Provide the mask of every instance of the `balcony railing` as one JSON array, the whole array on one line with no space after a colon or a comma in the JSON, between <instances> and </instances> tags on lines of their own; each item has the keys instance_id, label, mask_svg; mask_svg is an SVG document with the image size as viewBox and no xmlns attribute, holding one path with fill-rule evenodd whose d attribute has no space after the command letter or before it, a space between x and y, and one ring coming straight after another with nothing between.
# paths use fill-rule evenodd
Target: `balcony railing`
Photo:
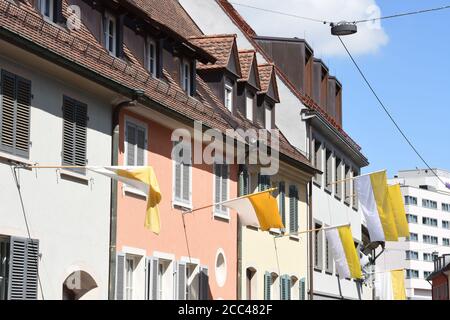
<instances>
[{"instance_id":1,"label":"balcony railing","mask_svg":"<svg viewBox=\"0 0 450 320\"><path fill-rule=\"evenodd\" d=\"M434 271L437 272L443 269L450 264L450 254L447 254L443 255L434 260Z\"/></svg>"}]
</instances>

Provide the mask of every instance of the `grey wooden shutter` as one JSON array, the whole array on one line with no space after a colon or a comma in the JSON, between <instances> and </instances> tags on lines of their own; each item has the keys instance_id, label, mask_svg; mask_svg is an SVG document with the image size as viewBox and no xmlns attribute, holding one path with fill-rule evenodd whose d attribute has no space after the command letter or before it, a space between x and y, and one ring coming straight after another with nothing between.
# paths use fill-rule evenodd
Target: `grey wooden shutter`
<instances>
[{"instance_id":1,"label":"grey wooden shutter","mask_svg":"<svg viewBox=\"0 0 450 320\"><path fill-rule=\"evenodd\" d=\"M302 300L306 300L306 282L305 278L302 278L299 283L299 299Z\"/></svg>"},{"instance_id":2,"label":"grey wooden shutter","mask_svg":"<svg viewBox=\"0 0 450 320\"><path fill-rule=\"evenodd\" d=\"M146 130L143 128L137 127L137 138L136 136L137 144L137 160L136 165L139 166L143 166L145 163L146 139Z\"/></svg>"},{"instance_id":3,"label":"grey wooden shutter","mask_svg":"<svg viewBox=\"0 0 450 320\"><path fill-rule=\"evenodd\" d=\"M123 47L124 41L124 26L125 14L121 14L117 17L116 22L117 20L116 27L116 53L117 57L122 58L124 57Z\"/></svg>"},{"instance_id":4,"label":"grey wooden shutter","mask_svg":"<svg viewBox=\"0 0 450 320\"><path fill-rule=\"evenodd\" d=\"M247 195L249 192L249 176L247 168L245 165L239 165L239 196Z\"/></svg>"},{"instance_id":5,"label":"grey wooden shutter","mask_svg":"<svg viewBox=\"0 0 450 320\"><path fill-rule=\"evenodd\" d=\"M180 162L176 161L175 164L175 199L177 200L181 200L181 171L182 164Z\"/></svg>"},{"instance_id":6,"label":"grey wooden shutter","mask_svg":"<svg viewBox=\"0 0 450 320\"><path fill-rule=\"evenodd\" d=\"M191 67L190 82L191 82L190 95L193 96L196 94L197 89L196 82L197 82L196 77L196 62L195 60L191 63Z\"/></svg>"},{"instance_id":7,"label":"grey wooden shutter","mask_svg":"<svg viewBox=\"0 0 450 320\"><path fill-rule=\"evenodd\" d=\"M145 285L146 289L146 296L145 294L146 300L157 300L158 298L158 294L159 290L158 283L159 262L158 258L152 257L147 257L146 260L146 281Z\"/></svg>"},{"instance_id":8,"label":"grey wooden shutter","mask_svg":"<svg viewBox=\"0 0 450 320\"><path fill-rule=\"evenodd\" d=\"M135 145L136 147L136 128L133 124L129 123L127 123L126 128L126 133L127 153L127 165L132 166L134 166L136 162Z\"/></svg>"},{"instance_id":9,"label":"grey wooden shutter","mask_svg":"<svg viewBox=\"0 0 450 320\"><path fill-rule=\"evenodd\" d=\"M186 280L187 282L186 275L186 264L182 262L178 262L177 277L177 284L178 300L186 300Z\"/></svg>"},{"instance_id":10,"label":"grey wooden shutter","mask_svg":"<svg viewBox=\"0 0 450 320\"><path fill-rule=\"evenodd\" d=\"M290 223L290 229L289 227L290 232L297 232L298 230L298 191L296 187L294 186L290 186L289 191L289 199L290 205L289 209Z\"/></svg>"},{"instance_id":11,"label":"grey wooden shutter","mask_svg":"<svg viewBox=\"0 0 450 320\"><path fill-rule=\"evenodd\" d=\"M264 300L271 300L271 291L272 277L270 273L268 272L266 272L264 276Z\"/></svg>"},{"instance_id":12,"label":"grey wooden shutter","mask_svg":"<svg viewBox=\"0 0 450 320\"><path fill-rule=\"evenodd\" d=\"M206 267L201 267L200 270L200 300L209 300L209 281L208 268Z\"/></svg>"},{"instance_id":13,"label":"grey wooden shutter","mask_svg":"<svg viewBox=\"0 0 450 320\"><path fill-rule=\"evenodd\" d=\"M279 185L279 211L281 215L283 225L286 226L286 222L285 205L285 184L284 182L280 182Z\"/></svg>"},{"instance_id":14,"label":"grey wooden shutter","mask_svg":"<svg viewBox=\"0 0 450 320\"><path fill-rule=\"evenodd\" d=\"M287 300L291 300L291 289L292 281L290 277L288 276L286 276L286 285L287 289L286 287L287 295Z\"/></svg>"},{"instance_id":15,"label":"grey wooden shutter","mask_svg":"<svg viewBox=\"0 0 450 320\"><path fill-rule=\"evenodd\" d=\"M221 165L222 169L221 182L221 201L223 202L227 200L228 198L228 167L226 164L222 164L224 165ZM226 207L222 206L221 207L221 212L225 214L227 214L227 210Z\"/></svg>"},{"instance_id":16,"label":"grey wooden shutter","mask_svg":"<svg viewBox=\"0 0 450 320\"><path fill-rule=\"evenodd\" d=\"M218 212L220 211L220 205L217 205L217 203L221 202L221 186L222 166L218 164L215 164L214 166L215 182L215 188L214 190L215 192L214 199L215 204L216 202L215 211Z\"/></svg>"},{"instance_id":17,"label":"grey wooden shutter","mask_svg":"<svg viewBox=\"0 0 450 320\"><path fill-rule=\"evenodd\" d=\"M36 300L38 297L38 277L39 241L23 238L11 237L9 277L8 300Z\"/></svg>"},{"instance_id":18,"label":"grey wooden shutter","mask_svg":"<svg viewBox=\"0 0 450 320\"><path fill-rule=\"evenodd\" d=\"M62 0L55 0L54 3L54 22L59 23L63 23L67 21L63 15L63 13Z\"/></svg>"},{"instance_id":19,"label":"grey wooden shutter","mask_svg":"<svg viewBox=\"0 0 450 320\"><path fill-rule=\"evenodd\" d=\"M124 300L125 298L125 255L121 253L117 253L116 264L116 300Z\"/></svg>"},{"instance_id":20,"label":"grey wooden shutter","mask_svg":"<svg viewBox=\"0 0 450 320\"><path fill-rule=\"evenodd\" d=\"M65 96L63 99L63 144L62 161L63 165L86 166L87 132L87 105ZM74 171L81 173L84 173L85 169L78 169Z\"/></svg>"},{"instance_id":21,"label":"grey wooden shutter","mask_svg":"<svg viewBox=\"0 0 450 320\"><path fill-rule=\"evenodd\" d=\"M1 125L0 130L1 137L0 144L0 150L18 156L28 158L29 156L30 117L31 109L31 82L13 74L3 70L1 76L2 92L2 99L0 117L0 121Z\"/></svg>"},{"instance_id":22,"label":"grey wooden shutter","mask_svg":"<svg viewBox=\"0 0 450 320\"><path fill-rule=\"evenodd\" d=\"M191 181L190 172L191 161L188 162L190 163L183 163L182 170L183 171L182 176L182 185L183 183L182 190L182 200L187 203L190 203L191 198L190 181ZM191 148L190 144L186 144L184 148L184 151L188 152L189 158L190 160L191 158Z\"/></svg>"}]
</instances>

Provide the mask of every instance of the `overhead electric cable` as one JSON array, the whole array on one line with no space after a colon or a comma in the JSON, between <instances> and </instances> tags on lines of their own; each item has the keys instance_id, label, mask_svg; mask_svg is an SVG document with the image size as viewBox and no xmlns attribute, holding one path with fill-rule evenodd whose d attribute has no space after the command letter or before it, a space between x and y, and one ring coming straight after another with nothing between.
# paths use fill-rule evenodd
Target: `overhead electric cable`
<instances>
[{"instance_id":1,"label":"overhead electric cable","mask_svg":"<svg viewBox=\"0 0 450 320\"><path fill-rule=\"evenodd\" d=\"M379 104L392 122L399 132L403 137L408 144L416 154L426 166L436 177L439 181L445 185L445 183L437 174L431 167L421 154L413 144L411 140L407 136L405 132L404 132L396 121L391 114L367 78L349 50L339 35L338 37L345 50L366 84L370 90L377 100Z\"/></svg>"},{"instance_id":2,"label":"overhead electric cable","mask_svg":"<svg viewBox=\"0 0 450 320\"><path fill-rule=\"evenodd\" d=\"M366 22L381 20L390 19L394 18L401 17L426 13L448 9L450 9L450 5L434 8L421 10L396 14L392 15L386 16L370 19L366 19L362 20L354 21L355 24L359 23Z\"/></svg>"}]
</instances>

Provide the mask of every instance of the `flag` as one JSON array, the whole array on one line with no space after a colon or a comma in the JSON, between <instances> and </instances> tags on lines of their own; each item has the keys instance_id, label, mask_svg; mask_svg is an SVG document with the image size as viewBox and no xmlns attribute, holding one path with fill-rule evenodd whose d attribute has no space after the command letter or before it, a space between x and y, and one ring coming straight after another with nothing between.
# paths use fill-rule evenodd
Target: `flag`
<instances>
[{"instance_id":1,"label":"flag","mask_svg":"<svg viewBox=\"0 0 450 320\"><path fill-rule=\"evenodd\" d=\"M360 202L361 208L366 220L371 242L382 241L380 242L391 241L398 241L398 233L393 210L389 195L389 189L387 183L386 171L377 173L373 173L369 175L360 176L355 178L355 182L356 192Z\"/></svg>"},{"instance_id":2,"label":"flag","mask_svg":"<svg viewBox=\"0 0 450 320\"><path fill-rule=\"evenodd\" d=\"M121 167L115 167L85 167L89 170L109 177L115 180L119 181L145 193L147 196L147 208L144 226L156 234L160 234L160 220L158 204L161 202L161 194L158 182L153 168L149 166Z\"/></svg>"},{"instance_id":3,"label":"flag","mask_svg":"<svg viewBox=\"0 0 450 320\"><path fill-rule=\"evenodd\" d=\"M391 203L391 207L393 211L394 215L395 223L397 231L399 237L409 237L410 235L408 221L407 221L405 208L399 184L393 185L388 187L389 198Z\"/></svg>"},{"instance_id":4,"label":"flag","mask_svg":"<svg viewBox=\"0 0 450 320\"><path fill-rule=\"evenodd\" d=\"M353 238L350 225L336 228L324 230L328 241L328 245L333 255L337 271L339 275L340 279L348 278L355 279L362 279L362 273L360 260L354 244Z\"/></svg>"},{"instance_id":5,"label":"flag","mask_svg":"<svg viewBox=\"0 0 450 320\"><path fill-rule=\"evenodd\" d=\"M400 270L394 270L381 273L377 274L376 287L377 296L381 300L406 300L406 293L405 284L404 269Z\"/></svg>"},{"instance_id":6,"label":"flag","mask_svg":"<svg viewBox=\"0 0 450 320\"><path fill-rule=\"evenodd\" d=\"M284 229L280 214L279 214L277 201L270 193L275 189L270 189L263 192L248 195L235 199L230 200L220 203L221 205L235 210L238 214L242 225L245 226L251 225L260 227L263 231L267 231L273 228L276 229Z\"/></svg>"}]
</instances>

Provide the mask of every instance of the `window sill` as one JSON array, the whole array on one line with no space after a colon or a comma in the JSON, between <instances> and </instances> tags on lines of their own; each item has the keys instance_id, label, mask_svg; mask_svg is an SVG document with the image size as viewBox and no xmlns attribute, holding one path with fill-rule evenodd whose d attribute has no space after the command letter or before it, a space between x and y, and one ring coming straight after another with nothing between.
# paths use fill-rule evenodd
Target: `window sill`
<instances>
[{"instance_id":1,"label":"window sill","mask_svg":"<svg viewBox=\"0 0 450 320\"><path fill-rule=\"evenodd\" d=\"M77 180L83 183L88 184L90 180L90 178L89 178L85 175L68 170L64 169L59 169L59 174L61 179L68 178L66 177Z\"/></svg>"},{"instance_id":2,"label":"window sill","mask_svg":"<svg viewBox=\"0 0 450 320\"><path fill-rule=\"evenodd\" d=\"M323 186L319 183L315 181L313 181L313 184L317 187L321 189L322 187Z\"/></svg>"},{"instance_id":3,"label":"window sill","mask_svg":"<svg viewBox=\"0 0 450 320\"><path fill-rule=\"evenodd\" d=\"M322 269L318 268L319 267L314 267L314 271L317 272L322 273Z\"/></svg>"},{"instance_id":4,"label":"window sill","mask_svg":"<svg viewBox=\"0 0 450 320\"><path fill-rule=\"evenodd\" d=\"M172 201L172 207L173 209L177 209L185 211L189 211L194 209L193 208L192 203L185 203L177 201Z\"/></svg>"},{"instance_id":5,"label":"window sill","mask_svg":"<svg viewBox=\"0 0 450 320\"><path fill-rule=\"evenodd\" d=\"M327 188L323 189L325 190L325 192L331 196L332 194L332 190Z\"/></svg>"},{"instance_id":6,"label":"window sill","mask_svg":"<svg viewBox=\"0 0 450 320\"><path fill-rule=\"evenodd\" d=\"M359 209L360 208L352 207L353 210L357 212Z\"/></svg>"},{"instance_id":7,"label":"window sill","mask_svg":"<svg viewBox=\"0 0 450 320\"><path fill-rule=\"evenodd\" d=\"M333 274L333 272L327 271L325 271L325 274L332 276Z\"/></svg>"},{"instance_id":8,"label":"window sill","mask_svg":"<svg viewBox=\"0 0 450 320\"><path fill-rule=\"evenodd\" d=\"M228 212L228 214L227 214L215 212L213 212L213 217L217 219L229 221L231 220L231 218Z\"/></svg>"},{"instance_id":9,"label":"window sill","mask_svg":"<svg viewBox=\"0 0 450 320\"><path fill-rule=\"evenodd\" d=\"M147 198L147 194L143 192L142 191L132 187L125 185L124 184L122 188L123 190L123 195L126 195L127 193L133 195L145 198L145 199Z\"/></svg>"},{"instance_id":10,"label":"window sill","mask_svg":"<svg viewBox=\"0 0 450 320\"><path fill-rule=\"evenodd\" d=\"M15 162L19 164L27 165L28 166L32 166L36 164L30 161L30 160L9 154L4 152L0 152L0 160L5 160L9 162Z\"/></svg>"},{"instance_id":11,"label":"window sill","mask_svg":"<svg viewBox=\"0 0 450 320\"><path fill-rule=\"evenodd\" d=\"M335 195L335 199L339 201L342 201L342 197L337 195Z\"/></svg>"},{"instance_id":12,"label":"window sill","mask_svg":"<svg viewBox=\"0 0 450 320\"><path fill-rule=\"evenodd\" d=\"M296 235L293 235L289 236L289 239L293 241L299 242L300 241L300 237Z\"/></svg>"}]
</instances>

